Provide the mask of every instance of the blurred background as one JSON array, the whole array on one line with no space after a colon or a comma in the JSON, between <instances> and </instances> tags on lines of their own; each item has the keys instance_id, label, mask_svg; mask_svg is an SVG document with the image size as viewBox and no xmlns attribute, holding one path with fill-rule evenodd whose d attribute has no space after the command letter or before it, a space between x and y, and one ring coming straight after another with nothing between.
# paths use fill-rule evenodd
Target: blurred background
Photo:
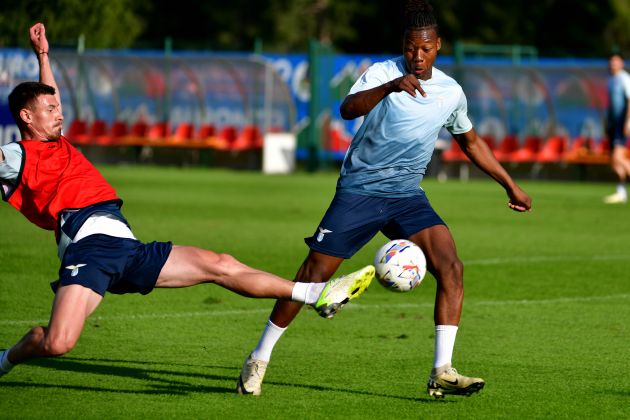
<instances>
[{"instance_id":1,"label":"blurred background","mask_svg":"<svg viewBox=\"0 0 630 420\"><path fill-rule=\"evenodd\" d=\"M94 159L105 161L142 161L262 169L267 149L283 172L302 166L310 171L337 167L362 120L342 121L337 108L353 83L371 63L401 54L403 0L369 3L351 0L176 1L120 0L1 1L0 7L0 144L20 139L6 107L6 96L18 81L37 79L37 63L29 48L28 27L37 20L45 23L53 51L52 58L64 105L64 133ZM565 0L499 1L433 0L444 46L436 65L458 80L468 96L470 117L500 160L522 170L523 177L607 177L608 147L603 127L606 105L607 56L612 52L630 52L630 2L626 0ZM442 177L469 175L466 159L443 133L430 173Z\"/></svg>"}]
</instances>

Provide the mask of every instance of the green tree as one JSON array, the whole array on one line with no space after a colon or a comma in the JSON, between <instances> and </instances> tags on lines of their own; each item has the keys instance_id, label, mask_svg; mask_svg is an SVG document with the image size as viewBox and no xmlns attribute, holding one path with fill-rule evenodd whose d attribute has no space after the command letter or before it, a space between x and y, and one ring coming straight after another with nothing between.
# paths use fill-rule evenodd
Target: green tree
<instances>
[{"instance_id":1,"label":"green tree","mask_svg":"<svg viewBox=\"0 0 630 420\"><path fill-rule=\"evenodd\" d=\"M35 22L43 22L47 28L47 34L54 44L75 45L80 34L85 34L86 47L93 48L122 48L131 46L135 40L144 28L144 21L134 12L142 0L51 0L46 2L39 0L22 0L16 1L3 2L0 8L0 46L18 46L25 47L29 46L28 27Z\"/></svg>"},{"instance_id":2,"label":"green tree","mask_svg":"<svg viewBox=\"0 0 630 420\"><path fill-rule=\"evenodd\" d=\"M627 56L630 52L630 2L627 0L610 0L613 11L613 17L607 26L604 32L604 40L610 52L617 51L624 52Z\"/></svg>"},{"instance_id":3,"label":"green tree","mask_svg":"<svg viewBox=\"0 0 630 420\"><path fill-rule=\"evenodd\" d=\"M378 7L372 2L363 2L359 0L271 0L269 7L269 14L274 20L274 30L271 34L270 44L273 49L288 51L295 50L304 50L308 44L308 40L312 38L316 39L323 43L336 45L360 43L361 32L352 22L366 16L373 16Z\"/></svg>"},{"instance_id":4,"label":"green tree","mask_svg":"<svg viewBox=\"0 0 630 420\"><path fill-rule=\"evenodd\" d=\"M27 28L36 20L46 23L51 40L56 44L75 45L81 32L86 35L86 46L92 48L163 48L165 37L172 37L175 49L251 51L257 38L263 41L265 51L306 51L310 37L332 45L340 52L399 54L403 21L402 11L406 0L371 1L342 0L144 0L5 0L0 2L0 46L28 46ZM432 0L440 26L445 54L449 54L455 40L484 44L516 44L536 46L542 56L602 57L614 49L630 54L630 0L488 0L474 2L469 0Z\"/></svg>"}]
</instances>

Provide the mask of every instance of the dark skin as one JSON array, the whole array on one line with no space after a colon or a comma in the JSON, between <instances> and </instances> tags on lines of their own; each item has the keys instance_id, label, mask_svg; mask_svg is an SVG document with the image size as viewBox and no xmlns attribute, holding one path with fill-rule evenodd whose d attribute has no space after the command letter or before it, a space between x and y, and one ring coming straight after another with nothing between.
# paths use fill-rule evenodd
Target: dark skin
<instances>
[{"instance_id":1,"label":"dark skin","mask_svg":"<svg viewBox=\"0 0 630 420\"><path fill-rule=\"evenodd\" d=\"M353 119L367 114L382 100L391 93L405 92L415 98L418 94L427 97L421 85L420 81L432 78L432 68L441 45L441 41L435 28L409 29L405 34L403 42L403 54L408 73L377 87L347 96L340 109L343 119ZM437 286L434 313L435 325L459 325L464 295L463 278L463 264L458 257L454 240L448 228L442 224L421 230L407 238L417 244L424 252L427 259L427 269L436 278ZM504 188L508 197L508 208L518 212L525 212L531 210L531 199L512 179L495 158L487 144L473 130L453 136L472 162L496 181ZM343 258L330 256L311 250L296 275L296 281L325 282L331 278L343 261ZM302 305L297 303L279 300L275 305L270 318L273 323L281 327L286 327L296 316Z\"/></svg>"}]
</instances>

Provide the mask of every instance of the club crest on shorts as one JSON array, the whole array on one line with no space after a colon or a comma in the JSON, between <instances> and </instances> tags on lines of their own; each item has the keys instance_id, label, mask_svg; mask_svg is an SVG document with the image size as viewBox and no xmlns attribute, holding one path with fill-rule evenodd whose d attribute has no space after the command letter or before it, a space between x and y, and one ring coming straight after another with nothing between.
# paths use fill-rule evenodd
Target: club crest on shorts
<instances>
[{"instance_id":1,"label":"club crest on shorts","mask_svg":"<svg viewBox=\"0 0 630 420\"><path fill-rule=\"evenodd\" d=\"M70 275L73 277L78 275L79 269L82 267L86 266L86 264L78 264L76 265L70 265L66 267L65 268L69 270L72 270Z\"/></svg>"},{"instance_id":2,"label":"club crest on shorts","mask_svg":"<svg viewBox=\"0 0 630 420\"><path fill-rule=\"evenodd\" d=\"M321 242L324 238L325 234L333 232L331 230L325 229L321 227L319 227L319 233L316 238L318 242Z\"/></svg>"}]
</instances>

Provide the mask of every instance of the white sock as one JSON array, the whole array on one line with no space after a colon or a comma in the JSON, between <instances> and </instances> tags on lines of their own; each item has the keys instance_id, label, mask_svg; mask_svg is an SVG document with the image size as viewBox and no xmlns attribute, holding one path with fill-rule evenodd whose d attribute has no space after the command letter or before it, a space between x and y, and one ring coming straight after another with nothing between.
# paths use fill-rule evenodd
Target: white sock
<instances>
[{"instance_id":1,"label":"white sock","mask_svg":"<svg viewBox=\"0 0 630 420\"><path fill-rule=\"evenodd\" d=\"M252 352L250 357L267 362L270 360L271 354L275 345L287 328L282 328L277 326L270 320L268 320L265 328L256 348Z\"/></svg>"},{"instance_id":2,"label":"white sock","mask_svg":"<svg viewBox=\"0 0 630 420\"><path fill-rule=\"evenodd\" d=\"M8 373L14 366L8 359L8 357L9 349L0 352L0 373Z\"/></svg>"},{"instance_id":3,"label":"white sock","mask_svg":"<svg viewBox=\"0 0 630 420\"><path fill-rule=\"evenodd\" d=\"M617 194L618 194L622 197L627 198L627 193L625 183L619 183L617 186Z\"/></svg>"},{"instance_id":4,"label":"white sock","mask_svg":"<svg viewBox=\"0 0 630 420\"><path fill-rule=\"evenodd\" d=\"M327 283L308 283L296 282L293 289L292 294L292 300L298 302L304 303L310 305L312 305L316 303L320 295L326 284Z\"/></svg>"},{"instance_id":5,"label":"white sock","mask_svg":"<svg viewBox=\"0 0 630 420\"><path fill-rule=\"evenodd\" d=\"M435 368L440 367L446 364L451 364L453 351L458 327L453 325L435 325L435 339L434 358L433 367Z\"/></svg>"}]
</instances>

